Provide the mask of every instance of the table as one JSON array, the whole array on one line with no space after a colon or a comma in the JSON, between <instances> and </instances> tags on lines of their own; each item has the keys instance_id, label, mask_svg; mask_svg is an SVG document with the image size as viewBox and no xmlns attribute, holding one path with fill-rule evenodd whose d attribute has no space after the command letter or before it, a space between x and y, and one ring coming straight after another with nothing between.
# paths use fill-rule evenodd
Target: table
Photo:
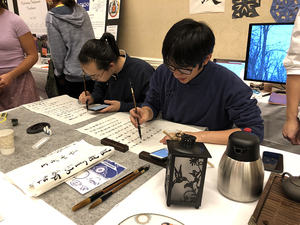
<instances>
[{"instance_id":1,"label":"table","mask_svg":"<svg viewBox=\"0 0 300 225\"><path fill-rule=\"evenodd\" d=\"M47 99L48 97L47 92L46 94L45 87L46 83L48 74L48 68L45 68L49 65L47 64L43 64L39 62L33 66L30 70L32 74L38 89L39 93L41 99Z\"/></svg>"},{"instance_id":2,"label":"table","mask_svg":"<svg viewBox=\"0 0 300 225\"><path fill-rule=\"evenodd\" d=\"M59 221L67 221L63 224L94 224L119 202L129 195L141 185L163 168L155 165L151 165L149 171L139 177L112 196L109 201L104 202L101 207L98 207L93 210L88 211L86 207L76 212L70 210L73 206L97 191L115 181L111 180L83 196L66 184L62 184L56 187L36 198L30 198L26 196L12 185L8 183L2 178L0 178L0 215L6 219L0 225L11 224L24 224L26 222L33 224L50 224L54 224ZM76 129L107 116L111 115L114 113L103 114L86 121L73 125L68 125L52 118L30 111L23 107L20 107L8 112L8 121L12 118L18 118L19 124L13 128L15 132L15 144L16 150L13 154L6 156L0 155L0 172L5 173L29 163L59 148L83 139L90 144L95 145L100 145L100 140L84 134L75 130ZM130 152L123 153L115 150L115 154L109 158L126 167L125 171L121 172L122 176L147 163L143 160L139 159L137 154ZM53 134L50 141L44 146L36 151L30 147L43 137L48 136L44 133L30 134L25 133L27 128L39 122L46 122L50 123Z\"/></svg>"},{"instance_id":3,"label":"table","mask_svg":"<svg viewBox=\"0 0 300 225\"><path fill-rule=\"evenodd\" d=\"M100 145L99 140L74 130L87 124L113 114L100 114L95 118L73 125L67 125L52 118L29 111L23 107L9 111L9 118L19 118L19 125L14 128L16 136L15 138L16 152L8 156L0 156L0 202L0 215L6 219L0 225L29 223L38 224L117 224L128 217L138 213L153 212L170 216L186 224L191 224L191 219L206 224L247 224L256 206L257 201L249 203L239 203L230 200L221 195L217 189L217 174L219 161L226 148L226 145L219 145L205 144L213 158L208 160L214 164L214 169L208 165L201 207L197 210L193 207L166 206L166 201L164 189L164 180L165 170L158 166L151 164L151 169L135 181L118 192L107 201L93 210L88 211L86 207L76 212L71 212L71 207L92 194L92 191L83 196L65 184L60 185L37 198L30 198L26 196L18 189L3 179L3 174L28 163L59 148L76 141L83 139L92 145ZM50 141L43 148L33 151L30 147L46 134L42 133L30 135L25 133L26 128L38 122L49 122L54 133ZM115 155L109 158L127 167L124 175L147 162L138 158L136 154L129 152L123 153L116 151ZM261 151L265 150L282 153L284 157L284 170L294 175L299 175L300 168L299 163L300 155L290 153L262 146ZM265 172L265 184L269 176L269 172ZM107 185L112 182L108 182L103 186Z\"/></svg>"},{"instance_id":4,"label":"table","mask_svg":"<svg viewBox=\"0 0 300 225\"><path fill-rule=\"evenodd\" d=\"M206 144L207 149L209 150L212 156L210 160L215 166L215 168L207 167L204 189L203 193L202 204L198 210L193 207L171 206L167 207L164 187L165 169L161 171L124 200L118 204L108 213L98 221L97 225L104 224L118 224L130 216L142 213L155 213L169 216L185 224L209 224L236 225L247 224L255 208L258 201L247 203L239 203L226 198L217 189L217 179L218 165L220 158L226 147L222 145L216 145ZM300 167L299 163L300 155L298 155L262 146L260 148L261 153L264 151L270 151L280 153L284 155L284 171L288 171L295 176L299 175ZM265 185L269 177L270 173L265 171L264 184Z\"/></svg>"},{"instance_id":5,"label":"table","mask_svg":"<svg viewBox=\"0 0 300 225\"><path fill-rule=\"evenodd\" d=\"M264 121L264 139L262 143L261 144L265 146L274 148L298 154L300 154L300 147L298 146L293 146L289 141L284 138L283 137L282 133L282 129L284 125L286 116L286 106L284 105L276 105L268 103L268 100L270 96L266 96L258 100L258 105L262 111L261 116Z\"/></svg>"}]
</instances>

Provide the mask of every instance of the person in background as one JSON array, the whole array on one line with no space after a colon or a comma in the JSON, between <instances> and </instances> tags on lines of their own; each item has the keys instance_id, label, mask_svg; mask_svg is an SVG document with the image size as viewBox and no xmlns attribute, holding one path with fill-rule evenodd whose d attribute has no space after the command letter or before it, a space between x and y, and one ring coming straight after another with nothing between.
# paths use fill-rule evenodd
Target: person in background
<instances>
[{"instance_id":1,"label":"person in background","mask_svg":"<svg viewBox=\"0 0 300 225\"><path fill-rule=\"evenodd\" d=\"M28 103L40 100L38 90L32 75L29 69L38 61L38 56L36 47L33 36L25 22L17 15L7 10L7 6L0 0L0 28L1 32L0 39L0 89L0 111L9 109ZM26 53L26 57L24 57L24 53Z\"/></svg>"},{"instance_id":2,"label":"person in background","mask_svg":"<svg viewBox=\"0 0 300 225\"><path fill-rule=\"evenodd\" d=\"M298 12L295 22L294 21L294 26L292 34L290 46L286 57L283 62L283 64L286 70L287 75L286 86L286 96L287 100L286 113L286 118L284 126L282 130L282 135L294 145L300 145L300 124L298 116L298 108L300 101L300 17L300 12Z\"/></svg>"},{"instance_id":3,"label":"person in background","mask_svg":"<svg viewBox=\"0 0 300 225\"><path fill-rule=\"evenodd\" d=\"M38 40L35 33L34 35L33 33L33 36L37 50L38 51L39 51L38 44Z\"/></svg>"},{"instance_id":4,"label":"person in background","mask_svg":"<svg viewBox=\"0 0 300 225\"><path fill-rule=\"evenodd\" d=\"M211 29L204 23L195 21L191 19L184 19L173 25L166 35L163 43L162 52L164 63L157 68L150 81L150 86L145 101L135 114L135 109L130 110L130 116L132 124L137 128L137 117L140 124L155 119L160 111L163 119L179 123L207 127L210 131L190 132L183 132L195 136L197 142L201 142L219 144L227 144L229 135L234 132L244 130L244 128L251 128L251 132L257 136L262 142L264 134L264 128L263 121L260 116L261 112L258 106L256 99L250 99L253 93L251 89L234 73L223 67L210 61L215 43L215 38ZM167 136L160 141L166 144Z\"/></svg>"},{"instance_id":5,"label":"person in background","mask_svg":"<svg viewBox=\"0 0 300 225\"><path fill-rule=\"evenodd\" d=\"M52 60L55 68L54 73L59 79L60 83L65 85L65 90L68 95L77 99L84 89L83 76L81 67L77 57L82 46L88 40L94 38L94 33L89 16L85 9L76 3L75 0L46 0L50 9L46 16L47 36ZM93 89L94 83L88 76L86 83L87 90L92 91Z\"/></svg>"},{"instance_id":6,"label":"person in background","mask_svg":"<svg viewBox=\"0 0 300 225\"><path fill-rule=\"evenodd\" d=\"M88 104L99 103L105 103L111 105L100 112L128 111L134 107L133 97L131 92L131 88L129 80L131 81L134 92L137 105L141 105L145 98L149 85L150 78L154 71L154 68L146 62L137 58L132 58L124 51L119 49L113 35L109 33L104 33L100 39L93 39L84 44L78 57L83 70L92 79L96 81L93 92L87 92L87 96L83 91L78 100L84 105L88 99Z\"/></svg>"}]
</instances>

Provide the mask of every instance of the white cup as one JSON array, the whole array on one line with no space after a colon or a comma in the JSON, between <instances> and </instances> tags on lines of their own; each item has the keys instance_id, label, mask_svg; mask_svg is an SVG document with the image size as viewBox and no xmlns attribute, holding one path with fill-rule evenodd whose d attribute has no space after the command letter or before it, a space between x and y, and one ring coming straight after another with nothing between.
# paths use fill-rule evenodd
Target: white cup
<instances>
[{"instance_id":1,"label":"white cup","mask_svg":"<svg viewBox=\"0 0 300 225\"><path fill-rule=\"evenodd\" d=\"M12 154L15 150L14 141L14 130L12 129L7 129L3 130L0 130L0 151L2 155L8 155Z\"/></svg>"}]
</instances>

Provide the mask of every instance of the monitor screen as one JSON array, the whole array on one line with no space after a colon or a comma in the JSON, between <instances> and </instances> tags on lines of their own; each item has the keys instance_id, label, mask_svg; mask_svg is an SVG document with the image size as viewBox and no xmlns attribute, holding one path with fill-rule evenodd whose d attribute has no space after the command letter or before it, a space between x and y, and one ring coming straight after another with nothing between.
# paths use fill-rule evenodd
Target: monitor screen
<instances>
[{"instance_id":1,"label":"monitor screen","mask_svg":"<svg viewBox=\"0 0 300 225\"><path fill-rule=\"evenodd\" d=\"M246 60L244 80L248 80L260 82L286 84L286 71L283 65L283 61L286 56L288 50L290 45L291 36L294 24L292 23L258 23L254 24L250 24L249 27L248 39L246 56Z\"/></svg>"},{"instance_id":2,"label":"monitor screen","mask_svg":"<svg viewBox=\"0 0 300 225\"><path fill-rule=\"evenodd\" d=\"M213 62L215 62L215 63L223 66L224 67L225 67L233 72L242 79L244 78L245 61L241 60L234 60L222 59L214 58Z\"/></svg>"}]
</instances>

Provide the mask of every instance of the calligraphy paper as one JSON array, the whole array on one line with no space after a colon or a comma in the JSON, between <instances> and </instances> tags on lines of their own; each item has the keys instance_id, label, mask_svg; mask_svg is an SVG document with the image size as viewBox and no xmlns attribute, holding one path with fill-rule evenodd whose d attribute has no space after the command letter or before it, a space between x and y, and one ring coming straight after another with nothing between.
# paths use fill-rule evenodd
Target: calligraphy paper
<instances>
[{"instance_id":1,"label":"calligraphy paper","mask_svg":"<svg viewBox=\"0 0 300 225\"><path fill-rule=\"evenodd\" d=\"M92 167L110 156L114 153L114 148L109 146L94 146L89 144L82 140L81 142L76 142L52 152L44 157L38 159L31 163L14 170L5 174L7 178L8 178L28 195L31 196L38 196L62 183L83 171Z\"/></svg>"},{"instance_id":2,"label":"calligraphy paper","mask_svg":"<svg viewBox=\"0 0 300 225\"><path fill-rule=\"evenodd\" d=\"M98 115L94 112L92 112L87 110L85 104L78 104L78 100L67 95L63 95L57 97L43 100L23 105L26 108L34 112L45 115L71 125L90 119Z\"/></svg>"},{"instance_id":3,"label":"calligraphy paper","mask_svg":"<svg viewBox=\"0 0 300 225\"><path fill-rule=\"evenodd\" d=\"M225 0L190 0L190 14L206 13L219 12L224 12L225 10Z\"/></svg>"},{"instance_id":4,"label":"calligraphy paper","mask_svg":"<svg viewBox=\"0 0 300 225\"><path fill-rule=\"evenodd\" d=\"M79 192L79 193L84 194L88 192L101 185L110 179L116 176L120 173L125 169L125 167L111 160L107 159L102 162L98 164L90 169L76 176L71 180L66 182L67 184Z\"/></svg>"},{"instance_id":5,"label":"calligraphy paper","mask_svg":"<svg viewBox=\"0 0 300 225\"><path fill-rule=\"evenodd\" d=\"M131 123L129 117L129 113L120 112L108 117L107 117L95 122L89 124L81 128L77 129L78 131L99 139L107 138L129 146L130 151L138 154L142 151L146 151L151 152L160 149L166 146L159 142L165 135L161 130L165 130L170 133L179 131L185 131L196 132L204 129L200 127L196 128L189 126L160 119L156 119L152 121L144 123L141 126L142 140L139 136L138 131Z\"/></svg>"}]
</instances>

